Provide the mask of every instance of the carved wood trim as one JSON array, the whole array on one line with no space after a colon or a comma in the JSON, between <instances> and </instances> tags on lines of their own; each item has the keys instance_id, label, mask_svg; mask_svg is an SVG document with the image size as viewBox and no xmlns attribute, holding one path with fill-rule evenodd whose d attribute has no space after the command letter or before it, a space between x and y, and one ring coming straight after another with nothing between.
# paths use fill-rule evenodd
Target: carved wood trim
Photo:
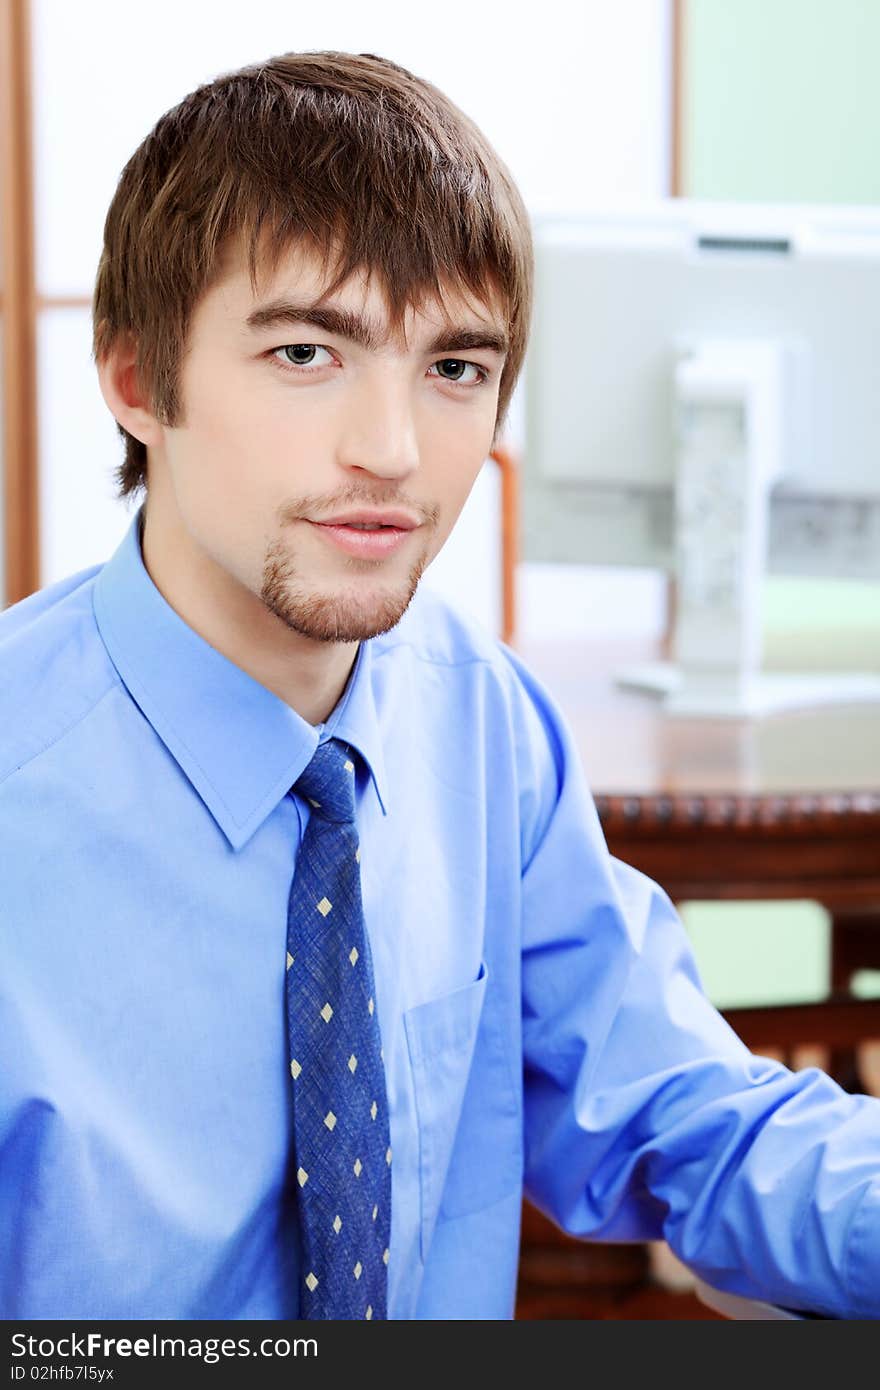
<instances>
[{"instance_id":1,"label":"carved wood trim","mask_svg":"<svg viewBox=\"0 0 880 1390\"><path fill-rule=\"evenodd\" d=\"M880 833L880 792L855 792L734 795L654 794L642 796L631 794L599 794L594 798L602 828L608 833L624 832L628 835L651 834L681 827L728 831L732 826L739 832L764 834L782 832L788 838L799 833L812 837L817 830L832 829L836 835L851 827L861 835L873 829Z\"/></svg>"}]
</instances>

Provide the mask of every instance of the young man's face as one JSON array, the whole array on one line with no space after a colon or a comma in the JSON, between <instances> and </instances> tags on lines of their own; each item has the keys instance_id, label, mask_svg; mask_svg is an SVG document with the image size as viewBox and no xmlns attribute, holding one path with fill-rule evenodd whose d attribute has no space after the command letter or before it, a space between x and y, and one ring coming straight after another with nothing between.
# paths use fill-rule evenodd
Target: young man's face
<instances>
[{"instance_id":1,"label":"young man's face","mask_svg":"<svg viewBox=\"0 0 880 1390\"><path fill-rule=\"evenodd\" d=\"M151 450L148 523L174 526L179 544L192 545L213 579L238 582L290 628L318 642L355 642L391 629L402 618L424 570L448 537L492 444L503 355L504 322L496 311L448 296L444 308L437 302L406 314L406 342L387 339L387 308L378 286L363 277L348 283L320 308L337 314L319 326L305 317L325 287L318 259L295 247L253 294L243 257L201 299L193 316L180 378L181 424L162 430L160 448ZM372 538L352 529L333 531L321 523L359 509L403 512L414 525L411 530L382 532ZM376 343L360 342L356 319L372 331Z\"/></svg>"}]
</instances>

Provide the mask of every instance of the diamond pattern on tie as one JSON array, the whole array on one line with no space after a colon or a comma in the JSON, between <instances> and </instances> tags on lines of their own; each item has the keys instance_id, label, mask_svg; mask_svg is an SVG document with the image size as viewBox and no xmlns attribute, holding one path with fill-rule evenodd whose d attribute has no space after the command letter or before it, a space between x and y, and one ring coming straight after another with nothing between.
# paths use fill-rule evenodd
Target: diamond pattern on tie
<instances>
[{"instance_id":1,"label":"diamond pattern on tie","mask_svg":"<svg viewBox=\"0 0 880 1390\"><path fill-rule=\"evenodd\" d=\"M391 1201L390 1136L386 1085L371 954L363 916L355 808L356 752L335 738L323 742L292 789L312 807L300 849L289 897L286 982L289 1056L293 1081L294 1155L302 1245L301 1316L313 1319L387 1318L387 1249L390 1243Z\"/></svg>"}]
</instances>

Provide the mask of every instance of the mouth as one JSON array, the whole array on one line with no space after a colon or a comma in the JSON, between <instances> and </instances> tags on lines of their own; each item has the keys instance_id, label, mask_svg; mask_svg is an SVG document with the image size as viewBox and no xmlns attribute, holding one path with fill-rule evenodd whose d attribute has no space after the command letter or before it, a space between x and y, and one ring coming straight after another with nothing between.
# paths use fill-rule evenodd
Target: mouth
<instances>
[{"instance_id":1,"label":"mouth","mask_svg":"<svg viewBox=\"0 0 880 1390\"><path fill-rule=\"evenodd\" d=\"M309 522L310 526L327 541L348 554L367 559L383 559L395 553L405 545L407 538L420 528L416 527L407 528L387 525L372 529L363 529L362 524L344 523L321 523Z\"/></svg>"},{"instance_id":2,"label":"mouth","mask_svg":"<svg viewBox=\"0 0 880 1390\"><path fill-rule=\"evenodd\" d=\"M413 529L419 525L419 517L410 509L399 507L355 507L327 518L308 518L317 524L334 525L349 525L359 529L378 529L387 527L406 530Z\"/></svg>"}]
</instances>

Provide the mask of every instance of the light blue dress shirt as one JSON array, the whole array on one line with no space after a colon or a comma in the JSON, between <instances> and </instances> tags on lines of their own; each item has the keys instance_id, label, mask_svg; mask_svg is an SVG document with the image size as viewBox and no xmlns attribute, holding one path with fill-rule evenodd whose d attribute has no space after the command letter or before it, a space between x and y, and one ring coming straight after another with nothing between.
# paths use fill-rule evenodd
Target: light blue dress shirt
<instances>
[{"instance_id":1,"label":"light blue dress shirt","mask_svg":"<svg viewBox=\"0 0 880 1390\"><path fill-rule=\"evenodd\" d=\"M344 693L325 725L313 726L198 636L162 598L141 561L139 511L113 558L42 590L0 615L0 1312L4 1319L284 1319L298 1316L299 1260L284 1001L287 897L310 807L289 792L320 740L334 735L360 750L357 807L364 909L374 960L395 1161L388 1309L392 1318L510 1318L514 1303L522 1190L572 1234L619 1241L662 1237L709 1282L727 1290L846 1316L880 1316L880 1101L847 1096L815 1069L796 1074L747 1052L703 996L682 925L661 888L608 854L570 731L553 699L514 652L423 585L395 630L361 644Z\"/></svg>"}]
</instances>

